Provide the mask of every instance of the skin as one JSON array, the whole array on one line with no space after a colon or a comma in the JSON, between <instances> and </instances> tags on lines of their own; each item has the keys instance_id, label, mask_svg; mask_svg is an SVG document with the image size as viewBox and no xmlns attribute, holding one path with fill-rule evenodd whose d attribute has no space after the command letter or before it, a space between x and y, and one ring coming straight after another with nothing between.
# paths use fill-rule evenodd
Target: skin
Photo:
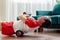
<instances>
[{"instance_id":1,"label":"skin","mask_svg":"<svg viewBox=\"0 0 60 40\"><path fill-rule=\"evenodd\" d=\"M46 19L42 17L38 17L37 21L41 26L43 22L44 24L45 20L43 19Z\"/></svg>"}]
</instances>

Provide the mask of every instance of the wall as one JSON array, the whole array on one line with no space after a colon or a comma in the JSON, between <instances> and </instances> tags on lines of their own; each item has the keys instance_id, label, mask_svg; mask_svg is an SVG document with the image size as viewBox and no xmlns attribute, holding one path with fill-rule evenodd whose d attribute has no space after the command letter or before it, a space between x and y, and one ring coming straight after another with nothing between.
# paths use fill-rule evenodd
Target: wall
<instances>
[{"instance_id":1,"label":"wall","mask_svg":"<svg viewBox=\"0 0 60 40\"><path fill-rule=\"evenodd\" d=\"M45 2L45 3L40 3L40 4L37 3L37 4L36 3L29 4L27 3L27 4L26 3L21 3L19 2L19 3L18 2L17 3L12 2L13 0L0 0L0 21L4 21L7 20L10 21L13 20L13 21L16 20L16 18L18 15L22 14L22 12L26 11L27 13L31 13L34 16L36 15L36 10L46 10L47 9L47 10L52 10L53 7L55 3L54 0L52 1L52 0L49 0L48 2ZM45 5L45 3L48 3ZM14 0L17 1L17 0ZM25 2L25 1L24 1ZM51 1L51 2L50 1ZM50 2L50 3L49 3Z\"/></svg>"},{"instance_id":2,"label":"wall","mask_svg":"<svg viewBox=\"0 0 60 40\"><path fill-rule=\"evenodd\" d=\"M35 2L32 3L31 1L30 4L28 0L27 3L25 1L18 3L17 4L17 8L18 12L17 10L18 14L18 15L22 14L22 12L26 11L28 13L32 14L32 16L35 16L36 14L36 10L43 10L48 11L48 10L52 11L54 6L56 5L56 1L54 0L48 0L44 1L46 0L42 1L40 0L38 4L37 2L39 1L35 0L37 1L32 0ZM40 3L40 1L41 1L41 2ZM25 2L25 3L24 4L24 2Z\"/></svg>"},{"instance_id":3,"label":"wall","mask_svg":"<svg viewBox=\"0 0 60 40\"><path fill-rule=\"evenodd\" d=\"M5 21L5 16L6 10L5 12L6 8L6 0L0 0L0 21Z\"/></svg>"}]
</instances>

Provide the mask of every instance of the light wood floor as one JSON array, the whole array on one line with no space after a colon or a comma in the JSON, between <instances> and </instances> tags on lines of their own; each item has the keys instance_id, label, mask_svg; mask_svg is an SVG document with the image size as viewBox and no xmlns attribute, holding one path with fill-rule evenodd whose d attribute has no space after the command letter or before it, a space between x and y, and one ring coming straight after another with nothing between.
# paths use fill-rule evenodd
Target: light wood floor
<instances>
[{"instance_id":1,"label":"light wood floor","mask_svg":"<svg viewBox=\"0 0 60 40\"><path fill-rule=\"evenodd\" d=\"M3 35L2 37L0 33L0 39L3 40L60 40L60 32L58 32L54 30L46 30L42 33L36 33L30 32L26 34L22 37L15 37L17 36L11 37L5 36Z\"/></svg>"}]
</instances>

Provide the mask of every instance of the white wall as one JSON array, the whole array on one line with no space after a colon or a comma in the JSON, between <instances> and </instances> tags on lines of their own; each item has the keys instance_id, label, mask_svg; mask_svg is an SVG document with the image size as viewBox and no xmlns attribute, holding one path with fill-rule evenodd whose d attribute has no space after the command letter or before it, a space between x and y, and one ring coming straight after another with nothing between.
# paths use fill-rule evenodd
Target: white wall
<instances>
[{"instance_id":1,"label":"white wall","mask_svg":"<svg viewBox=\"0 0 60 40\"><path fill-rule=\"evenodd\" d=\"M49 1L38 3L17 3L17 8L18 12L17 10L18 14L18 15L22 14L24 11L30 14L32 14L32 16L35 16L36 14L36 10L45 10L46 11L51 10L49 11L53 10L54 5L55 7L56 2L51 0Z\"/></svg>"},{"instance_id":2,"label":"white wall","mask_svg":"<svg viewBox=\"0 0 60 40\"><path fill-rule=\"evenodd\" d=\"M6 10L5 12L6 8L6 0L0 0L0 21L5 21L5 16Z\"/></svg>"},{"instance_id":3,"label":"white wall","mask_svg":"<svg viewBox=\"0 0 60 40\"><path fill-rule=\"evenodd\" d=\"M52 10L52 7L54 4L55 3L54 0L52 1L53 0L49 0L48 3L51 1L51 3L46 5L45 4L44 2L44 4L39 2L41 4L36 3L38 4L34 3L37 1L31 3L31 2L29 0L28 3L27 4L25 3L20 3L20 0L19 0L19 4L18 2L16 3L12 2L13 0L0 0L0 21L4 21L7 20L9 21L14 20L12 21L16 20L16 17L21 14L22 14L22 12L26 11L27 13L31 13L32 15L36 15L36 10L44 10L49 9L47 10ZM30 4L28 4L29 2L30 2ZM45 5L45 7L43 6ZM18 0L15 0L16 1ZM24 0L24 2L25 2L25 1ZM46 3L47 3L47 2L46 1Z\"/></svg>"},{"instance_id":4,"label":"white wall","mask_svg":"<svg viewBox=\"0 0 60 40\"><path fill-rule=\"evenodd\" d=\"M2 0L0 0L0 21L1 19L1 15L2 11L1 13L2 9Z\"/></svg>"}]
</instances>

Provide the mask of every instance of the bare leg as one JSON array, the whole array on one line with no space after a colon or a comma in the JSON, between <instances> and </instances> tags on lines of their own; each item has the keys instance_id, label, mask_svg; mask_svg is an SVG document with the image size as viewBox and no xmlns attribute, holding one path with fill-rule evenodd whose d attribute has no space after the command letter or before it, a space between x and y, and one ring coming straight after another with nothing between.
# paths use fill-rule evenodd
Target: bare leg
<instances>
[{"instance_id":1,"label":"bare leg","mask_svg":"<svg viewBox=\"0 0 60 40\"><path fill-rule=\"evenodd\" d=\"M26 17L23 15L21 15L18 17L21 21L22 19L22 22L25 22L26 21Z\"/></svg>"}]
</instances>

